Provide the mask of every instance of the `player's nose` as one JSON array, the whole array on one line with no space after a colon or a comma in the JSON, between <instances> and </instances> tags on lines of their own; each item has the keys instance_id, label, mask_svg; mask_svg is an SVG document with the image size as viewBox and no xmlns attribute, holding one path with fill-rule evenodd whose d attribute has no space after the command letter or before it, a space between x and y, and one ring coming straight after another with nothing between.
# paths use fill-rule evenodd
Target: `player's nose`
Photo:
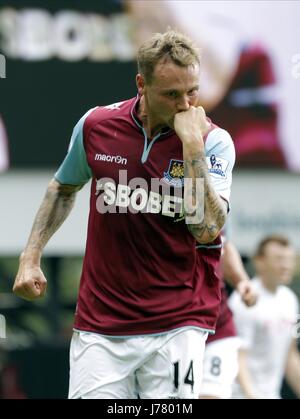
<instances>
[{"instance_id":1,"label":"player's nose","mask_svg":"<svg viewBox=\"0 0 300 419\"><path fill-rule=\"evenodd\" d=\"M180 112L187 111L189 109L190 105L190 101L188 96L187 95L183 95L178 99L177 106L177 111Z\"/></svg>"}]
</instances>

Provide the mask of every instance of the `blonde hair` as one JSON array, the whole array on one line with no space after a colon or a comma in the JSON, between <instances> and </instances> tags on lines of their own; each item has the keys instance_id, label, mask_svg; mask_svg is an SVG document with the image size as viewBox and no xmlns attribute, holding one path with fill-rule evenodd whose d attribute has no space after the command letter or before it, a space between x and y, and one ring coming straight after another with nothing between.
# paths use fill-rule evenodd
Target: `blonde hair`
<instances>
[{"instance_id":1,"label":"blonde hair","mask_svg":"<svg viewBox=\"0 0 300 419\"><path fill-rule=\"evenodd\" d=\"M187 36L179 32L172 30L168 30L167 32L154 34L151 38L142 44L139 49L137 54L138 72L144 76L146 83L150 84L153 78L153 74L156 64L162 59L173 61L176 65L184 67L192 65L200 65L200 56L199 51L192 40Z\"/></svg>"}]
</instances>

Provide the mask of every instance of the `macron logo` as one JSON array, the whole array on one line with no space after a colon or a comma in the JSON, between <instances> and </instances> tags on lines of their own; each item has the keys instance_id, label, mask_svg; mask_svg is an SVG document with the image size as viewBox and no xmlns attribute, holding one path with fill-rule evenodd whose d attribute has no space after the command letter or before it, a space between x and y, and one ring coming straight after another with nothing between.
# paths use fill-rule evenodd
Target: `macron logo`
<instances>
[{"instance_id":1,"label":"macron logo","mask_svg":"<svg viewBox=\"0 0 300 419\"><path fill-rule=\"evenodd\" d=\"M103 154L95 154L95 160L98 161L104 161L118 164L127 165L127 159L120 156L114 156Z\"/></svg>"}]
</instances>

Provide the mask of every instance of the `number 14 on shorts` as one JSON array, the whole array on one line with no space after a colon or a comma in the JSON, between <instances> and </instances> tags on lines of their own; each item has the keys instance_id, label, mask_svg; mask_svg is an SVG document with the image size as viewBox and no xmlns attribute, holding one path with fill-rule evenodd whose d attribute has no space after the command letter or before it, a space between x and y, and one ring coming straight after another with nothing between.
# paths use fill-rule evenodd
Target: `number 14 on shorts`
<instances>
[{"instance_id":1,"label":"number 14 on shorts","mask_svg":"<svg viewBox=\"0 0 300 419\"><path fill-rule=\"evenodd\" d=\"M184 379L183 383L191 386L192 393L194 393L194 378L193 361L191 361L187 370L184 375ZM177 362L173 363L174 373L174 387L176 391L178 390L179 386L179 378L181 377L180 364L178 360Z\"/></svg>"}]
</instances>

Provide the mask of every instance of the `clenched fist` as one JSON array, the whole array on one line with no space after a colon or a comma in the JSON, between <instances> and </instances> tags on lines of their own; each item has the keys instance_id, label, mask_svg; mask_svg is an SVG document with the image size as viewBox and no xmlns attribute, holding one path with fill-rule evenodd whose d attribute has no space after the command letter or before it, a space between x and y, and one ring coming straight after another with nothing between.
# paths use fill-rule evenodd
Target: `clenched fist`
<instances>
[{"instance_id":1,"label":"clenched fist","mask_svg":"<svg viewBox=\"0 0 300 419\"><path fill-rule=\"evenodd\" d=\"M202 147L204 147L203 138L208 131L211 125L208 121L203 107L199 106L199 107L190 106L190 108L186 111L180 112L175 115L174 122L174 128L176 133L183 143L187 143L191 142L196 141L201 143Z\"/></svg>"},{"instance_id":2,"label":"clenched fist","mask_svg":"<svg viewBox=\"0 0 300 419\"><path fill-rule=\"evenodd\" d=\"M42 271L39 266L36 266L28 262L21 260L19 270L17 275L15 281L13 288L13 292L18 296L24 299L29 301L33 301L42 297L45 295L47 286L47 281Z\"/></svg>"},{"instance_id":3,"label":"clenched fist","mask_svg":"<svg viewBox=\"0 0 300 419\"><path fill-rule=\"evenodd\" d=\"M251 281L247 280L243 280L238 284L236 288L240 295L242 300L246 306L250 307L256 304L258 296L257 295L253 288Z\"/></svg>"}]
</instances>

